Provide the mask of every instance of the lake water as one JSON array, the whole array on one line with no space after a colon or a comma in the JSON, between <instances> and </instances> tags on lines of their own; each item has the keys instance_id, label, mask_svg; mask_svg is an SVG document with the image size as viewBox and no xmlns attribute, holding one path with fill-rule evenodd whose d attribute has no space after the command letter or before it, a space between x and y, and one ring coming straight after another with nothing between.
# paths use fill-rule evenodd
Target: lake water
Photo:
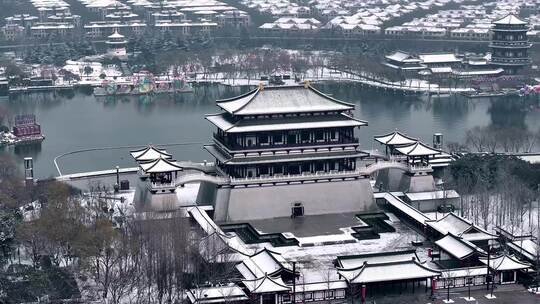
<instances>
[{"instance_id":1,"label":"lake water","mask_svg":"<svg viewBox=\"0 0 540 304\"><path fill-rule=\"evenodd\" d=\"M170 96L106 98L96 98L89 92L78 91L74 93L56 94L51 93L23 95L0 102L0 113L12 118L17 114L34 113L46 137L42 144L5 148L1 153L15 154L22 164L22 157L34 157L35 177L48 177L58 174L52 160L59 155L73 151L94 148L144 145L150 143L157 144L183 144L166 147L176 159L198 161L213 160L202 148L202 144L210 142L214 126L204 119L205 114L219 112L214 100L235 96L247 91L248 87L228 87L220 85L203 85L195 88L194 94L185 94L174 97ZM367 149L381 148L373 140L373 136L390 132L397 129L431 143L433 133L443 132L445 141L464 141L466 131L476 126L485 126L493 124L511 125L536 131L540 128L540 113L517 99L487 99L467 100L463 97L433 98L423 98L404 97L383 92L370 90L355 84L335 83L315 84L318 89L337 98L357 105L355 117L369 121L369 126L362 128L359 134L362 148ZM118 165L122 167L136 166L128 152L134 148L117 148L71 154L61 157L58 161L63 174L79 172L111 169Z\"/></svg>"}]
</instances>

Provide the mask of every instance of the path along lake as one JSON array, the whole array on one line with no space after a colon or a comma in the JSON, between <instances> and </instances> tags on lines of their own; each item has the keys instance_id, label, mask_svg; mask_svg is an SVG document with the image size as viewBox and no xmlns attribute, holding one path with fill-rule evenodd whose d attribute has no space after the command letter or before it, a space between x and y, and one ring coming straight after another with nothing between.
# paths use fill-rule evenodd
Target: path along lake
<instances>
[{"instance_id":1,"label":"path along lake","mask_svg":"<svg viewBox=\"0 0 540 304\"><path fill-rule=\"evenodd\" d=\"M4 148L0 153L15 154L20 164L23 158L29 156L34 158L35 177L41 178L59 175L52 160L59 155L76 150L92 148L174 143L187 143L187 145L173 145L166 148L177 160L212 161L212 157L202 149L202 144L210 142L215 127L204 119L204 115L219 112L214 100L235 96L247 91L250 87L230 87L214 84L196 86L193 93L174 96L142 96L107 98L96 98L89 92L78 91L67 93L52 93L21 95L0 102L0 113L11 119L18 114L35 114L46 138L40 145L30 145ZM349 83L320 83L313 86L335 98L356 104L355 117L368 121L369 126L361 128L359 136L362 149L381 149L373 140L373 136L390 132L397 129L431 144L433 132L443 133L445 142L464 142L466 131L474 127L491 125L512 126L537 132L540 126L540 111L517 98L483 99L468 100L461 96L435 98L421 97L405 97L382 91L377 91ZM76 153L61 157L58 161L63 174L111 169L118 165L122 167L136 166L128 153L131 148L122 148Z\"/></svg>"}]
</instances>

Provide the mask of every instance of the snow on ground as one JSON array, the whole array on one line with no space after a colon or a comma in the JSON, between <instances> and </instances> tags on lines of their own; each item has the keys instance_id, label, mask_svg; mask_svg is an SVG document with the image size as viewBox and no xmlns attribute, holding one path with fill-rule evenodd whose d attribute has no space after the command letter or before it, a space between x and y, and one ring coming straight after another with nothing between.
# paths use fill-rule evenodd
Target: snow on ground
<instances>
[{"instance_id":1,"label":"snow on ground","mask_svg":"<svg viewBox=\"0 0 540 304\"><path fill-rule=\"evenodd\" d=\"M344 233L337 234L325 235L305 237L296 237L300 244L319 244L325 242L334 242L347 241L356 240L351 234L355 232L352 229L348 228L341 228L341 229Z\"/></svg>"},{"instance_id":2,"label":"snow on ground","mask_svg":"<svg viewBox=\"0 0 540 304\"><path fill-rule=\"evenodd\" d=\"M325 68L320 69L308 69L305 74L299 76L302 80L319 81L347 81L356 82L376 87L398 90L437 93L449 93L466 92L475 91L471 88L459 88L441 87L437 84L430 83L425 80L415 79L411 79L401 82L394 82L379 80L363 76L342 71ZM239 74L232 77L228 74L220 73L206 74L198 73L194 81L199 82L215 82L233 86L238 85L257 85L262 81L257 77L253 77L249 78L245 75ZM286 80L286 84L295 84L294 79Z\"/></svg>"},{"instance_id":3,"label":"snow on ground","mask_svg":"<svg viewBox=\"0 0 540 304\"><path fill-rule=\"evenodd\" d=\"M268 243L245 245L250 249L261 249L265 247L274 251L281 253L286 260L291 262L296 260L298 269L303 277L303 281L307 283L314 282L323 282L328 281L329 274L331 280L337 280L338 276L333 263L336 257L356 254L395 251L411 248L411 242L425 239L420 235L400 222L393 222L392 225L397 231L393 233L380 233L380 239L364 240L352 243L303 247L299 246L274 247ZM325 241L328 238L335 238L331 235L329 236L320 236L310 237L309 240L316 243ZM332 269L332 271L327 270Z\"/></svg>"},{"instance_id":4,"label":"snow on ground","mask_svg":"<svg viewBox=\"0 0 540 304\"><path fill-rule=\"evenodd\" d=\"M121 71L117 69L115 65L108 65L104 66L98 62L87 62L67 60L63 69L81 77L84 80L93 79L100 82L102 81L99 77L103 72L107 77L117 77L122 75ZM92 68L88 70L90 73L86 74L85 70L86 66Z\"/></svg>"},{"instance_id":5,"label":"snow on ground","mask_svg":"<svg viewBox=\"0 0 540 304\"><path fill-rule=\"evenodd\" d=\"M177 198L181 205L194 205L196 204L196 200L200 186L200 183L192 183L188 184L185 184L184 187L180 187L176 189Z\"/></svg>"}]
</instances>

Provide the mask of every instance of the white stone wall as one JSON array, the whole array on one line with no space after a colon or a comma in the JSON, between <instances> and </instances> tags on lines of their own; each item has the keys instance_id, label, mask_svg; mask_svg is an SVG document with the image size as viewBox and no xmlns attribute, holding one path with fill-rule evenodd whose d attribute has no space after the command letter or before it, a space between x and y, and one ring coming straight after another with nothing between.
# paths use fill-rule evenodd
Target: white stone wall
<instances>
[{"instance_id":1,"label":"white stone wall","mask_svg":"<svg viewBox=\"0 0 540 304\"><path fill-rule=\"evenodd\" d=\"M302 203L305 215L313 215L349 212L365 212L377 210L373 196L372 190L368 179L358 179L356 180L297 184L230 189L228 204L223 200L216 199L215 214L223 216L223 209L227 208L227 219L216 218L216 221L240 221L273 218L278 217L290 217L294 203ZM227 189L218 189L217 199L221 196L219 192ZM223 199L229 195L223 193Z\"/></svg>"}]
</instances>

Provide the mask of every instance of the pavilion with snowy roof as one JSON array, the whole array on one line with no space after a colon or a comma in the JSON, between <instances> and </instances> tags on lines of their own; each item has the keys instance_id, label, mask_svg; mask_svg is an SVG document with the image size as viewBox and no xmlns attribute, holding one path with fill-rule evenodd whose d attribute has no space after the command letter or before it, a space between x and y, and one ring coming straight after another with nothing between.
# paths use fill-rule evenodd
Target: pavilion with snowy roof
<instances>
[{"instance_id":1,"label":"pavilion with snowy roof","mask_svg":"<svg viewBox=\"0 0 540 304\"><path fill-rule=\"evenodd\" d=\"M290 281L294 279L295 275L293 270L283 257L278 253L270 250L265 247L265 248L243 260L243 261L236 266L236 268L244 278L249 280L259 278L268 275L272 277L279 277L286 281Z\"/></svg>"},{"instance_id":2,"label":"pavilion with snowy roof","mask_svg":"<svg viewBox=\"0 0 540 304\"><path fill-rule=\"evenodd\" d=\"M396 51L393 53L385 56L385 61L384 65L393 69L397 70L401 72L406 72L411 71L415 72L428 68L423 64L421 59L406 52L402 51Z\"/></svg>"},{"instance_id":3,"label":"pavilion with snowy roof","mask_svg":"<svg viewBox=\"0 0 540 304\"><path fill-rule=\"evenodd\" d=\"M474 244L483 248L487 248L488 242L497 239L497 235L492 234L469 221L453 213L449 213L438 220L432 220L426 221L428 232L430 234L437 239L445 236L449 233L464 240L474 243Z\"/></svg>"},{"instance_id":4,"label":"pavilion with snowy roof","mask_svg":"<svg viewBox=\"0 0 540 304\"><path fill-rule=\"evenodd\" d=\"M153 161L159 158L170 159L172 158L172 155L168 153L165 149L160 149L155 147L151 145L148 146L142 149L131 151L130 152L131 156L138 162L144 162Z\"/></svg>"},{"instance_id":5,"label":"pavilion with snowy roof","mask_svg":"<svg viewBox=\"0 0 540 304\"><path fill-rule=\"evenodd\" d=\"M495 282L502 284L509 284L516 283L517 281L519 271L524 271L532 267L531 264L526 263L521 261L514 256L505 254L499 256L490 258L488 264L488 259L487 257L479 259L481 263L488 266L491 271L495 272Z\"/></svg>"},{"instance_id":6,"label":"pavilion with snowy roof","mask_svg":"<svg viewBox=\"0 0 540 304\"><path fill-rule=\"evenodd\" d=\"M510 14L498 20L492 22L493 24L500 25L526 25L529 23L512 14Z\"/></svg>"},{"instance_id":7,"label":"pavilion with snowy roof","mask_svg":"<svg viewBox=\"0 0 540 304\"><path fill-rule=\"evenodd\" d=\"M108 55L112 57L125 58L127 55L126 47L128 42L124 35L122 35L115 29L114 33L108 36L107 39L106 44L108 49L107 50Z\"/></svg>"},{"instance_id":8,"label":"pavilion with snowy roof","mask_svg":"<svg viewBox=\"0 0 540 304\"><path fill-rule=\"evenodd\" d=\"M502 68L506 74L516 74L525 67L531 64L532 61L529 54L529 50L532 45L529 41L527 33L529 27L529 23L512 14L510 14L502 18L493 22L492 35L492 39L490 44L491 52L491 59L490 64L495 68Z\"/></svg>"},{"instance_id":9,"label":"pavilion with snowy roof","mask_svg":"<svg viewBox=\"0 0 540 304\"><path fill-rule=\"evenodd\" d=\"M279 295L283 293L289 293L292 289L286 285L280 277L271 277L266 274L263 277L257 278L249 280L242 280L242 284L246 287L248 291L252 294L258 295L261 299L261 303L276 303Z\"/></svg>"},{"instance_id":10,"label":"pavilion with snowy roof","mask_svg":"<svg viewBox=\"0 0 540 304\"><path fill-rule=\"evenodd\" d=\"M419 140L406 135L396 130L394 132L382 135L376 136L375 135L374 140L384 145L385 147L386 154L395 154L395 148L398 147L414 144Z\"/></svg>"},{"instance_id":11,"label":"pavilion with snowy roof","mask_svg":"<svg viewBox=\"0 0 540 304\"><path fill-rule=\"evenodd\" d=\"M345 257L338 257L338 272L339 276L344 278L349 284L356 285L365 285L368 289L371 285L401 283L412 283L413 287L417 282L426 281L426 288L430 285L428 281L439 276L442 272L430 268L419 261L414 250L406 250L404 251L375 253Z\"/></svg>"},{"instance_id":12,"label":"pavilion with snowy roof","mask_svg":"<svg viewBox=\"0 0 540 304\"><path fill-rule=\"evenodd\" d=\"M478 266L478 256L485 254L485 251L476 245L465 239L449 233L445 236L434 243L442 251L439 255L439 263L454 267L463 267Z\"/></svg>"},{"instance_id":13,"label":"pavilion with snowy roof","mask_svg":"<svg viewBox=\"0 0 540 304\"><path fill-rule=\"evenodd\" d=\"M531 263L536 263L537 257L540 253L540 245L537 240L536 240L531 237L526 238L522 238L514 240L510 240L507 245L511 252L520 257L526 260Z\"/></svg>"},{"instance_id":14,"label":"pavilion with snowy roof","mask_svg":"<svg viewBox=\"0 0 540 304\"><path fill-rule=\"evenodd\" d=\"M186 290L186 295L191 304L206 304L229 303L236 303L247 302L249 299L247 295L242 288L238 286L233 284L234 285L221 286L207 287L203 287L192 289Z\"/></svg>"},{"instance_id":15,"label":"pavilion with snowy roof","mask_svg":"<svg viewBox=\"0 0 540 304\"><path fill-rule=\"evenodd\" d=\"M413 144L396 147L395 149L398 153L403 155L406 157L407 163L414 165L418 165L423 166L429 165L430 158L441 153L441 151L428 146L423 143L419 141Z\"/></svg>"},{"instance_id":16,"label":"pavilion with snowy roof","mask_svg":"<svg viewBox=\"0 0 540 304\"><path fill-rule=\"evenodd\" d=\"M175 181L178 177L178 172L183 171L183 167L179 166L174 162L168 159L160 157L152 161L144 162L139 164L141 170L145 175L149 176L149 188L152 193L163 192L169 191L174 192L176 188Z\"/></svg>"}]
</instances>

